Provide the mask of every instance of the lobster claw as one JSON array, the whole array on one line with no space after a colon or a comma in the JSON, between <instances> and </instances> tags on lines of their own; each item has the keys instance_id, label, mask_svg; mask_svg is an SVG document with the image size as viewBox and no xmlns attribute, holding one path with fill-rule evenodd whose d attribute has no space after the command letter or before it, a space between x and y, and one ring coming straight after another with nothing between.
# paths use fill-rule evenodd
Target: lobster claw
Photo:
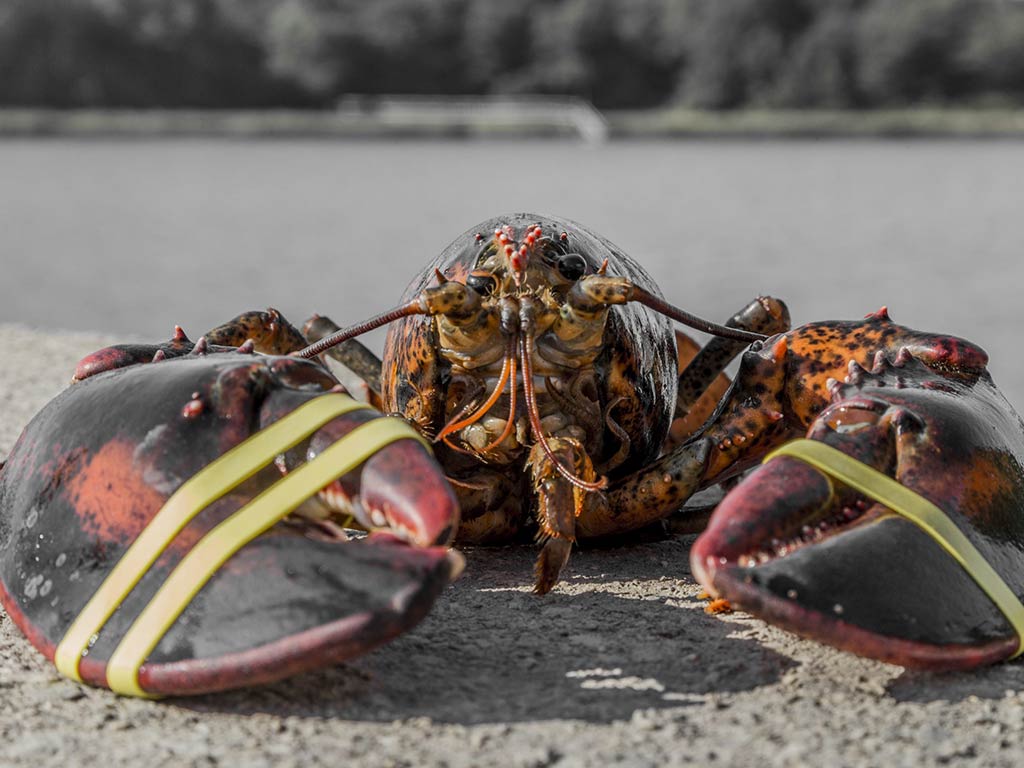
<instances>
[{"instance_id":1,"label":"lobster claw","mask_svg":"<svg viewBox=\"0 0 1024 768\"><path fill-rule=\"evenodd\" d=\"M384 417L334 390L334 382L318 365L298 359L217 353L164 359L158 364L121 366L73 385L44 408L25 430L0 473L0 597L8 614L34 645L70 677L134 695L184 695L253 685L337 663L375 648L415 625L461 569L461 557L446 549L458 521L458 503L428 449L402 420ZM349 500L354 518L377 521L368 535L348 537L332 505L340 494Z\"/></svg>"},{"instance_id":2,"label":"lobster claw","mask_svg":"<svg viewBox=\"0 0 1024 768\"><path fill-rule=\"evenodd\" d=\"M934 669L968 668L1005 659L1019 653L1021 605L1017 595L1024 594L1024 563L1019 553L1024 526L1019 509L1024 492L1015 461L1024 446L1018 418L999 418L994 406L1014 414L986 377L971 386L938 385L931 377L921 389L877 389L836 392L834 403L821 414L808 433L811 450L785 449L753 472L723 500L691 550L692 571L708 591L775 625L851 652L900 665ZM923 525L915 510L925 510ZM862 475L868 490L858 487Z\"/></svg>"}]
</instances>

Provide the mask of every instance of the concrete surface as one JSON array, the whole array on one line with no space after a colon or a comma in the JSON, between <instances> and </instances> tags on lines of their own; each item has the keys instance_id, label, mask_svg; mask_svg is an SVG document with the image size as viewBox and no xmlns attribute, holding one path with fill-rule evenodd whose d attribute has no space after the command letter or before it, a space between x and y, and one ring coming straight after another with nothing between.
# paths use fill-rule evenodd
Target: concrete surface
<instances>
[{"instance_id":1,"label":"concrete surface","mask_svg":"<svg viewBox=\"0 0 1024 768\"><path fill-rule=\"evenodd\" d=\"M969 674L931 675L867 661L802 640L738 613L719 618L705 614L687 565L688 538L574 553L563 584L543 600L529 594L533 550L527 547L469 551L467 571L416 630L357 662L260 689L184 700L156 702L125 699L61 679L0 612L0 766L199 766L434 765L582 766L586 765L887 766L965 765L1018 766L1024 763L1024 665L1012 663ZM42 334L21 327L0 325L0 457L5 456L28 418L67 382L76 359L110 340L95 336Z\"/></svg>"}]
</instances>

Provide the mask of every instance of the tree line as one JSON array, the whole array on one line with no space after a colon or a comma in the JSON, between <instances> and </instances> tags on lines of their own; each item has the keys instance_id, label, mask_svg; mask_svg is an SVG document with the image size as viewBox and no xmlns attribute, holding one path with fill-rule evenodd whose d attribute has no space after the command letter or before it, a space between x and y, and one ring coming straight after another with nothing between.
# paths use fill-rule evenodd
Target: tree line
<instances>
[{"instance_id":1,"label":"tree line","mask_svg":"<svg viewBox=\"0 0 1024 768\"><path fill-rule=\"evenodd\" d=\"M349 94L569 94L584 97L603 109L635 109L679 105L705 109L764 108L876 108L912 105L1021 106L1024 102L1024 2L1015 0L496 0L29 0L0 0L0 105L70 107L322 108Z\"/></svg>"}]
</instances>

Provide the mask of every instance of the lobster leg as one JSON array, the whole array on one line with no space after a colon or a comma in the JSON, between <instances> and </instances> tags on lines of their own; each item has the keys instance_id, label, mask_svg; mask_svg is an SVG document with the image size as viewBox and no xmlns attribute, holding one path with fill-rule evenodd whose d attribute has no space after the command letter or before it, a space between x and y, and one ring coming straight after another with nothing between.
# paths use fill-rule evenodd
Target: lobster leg
<instances>
[{"instance_id":1,"label":"lobster leg","mask_svg":"<svg viewBox=\"0 0 1024 768\"><path fill-rule=\"evenodd\" d=\"M381 390L381 361L374 353L356 339L349 339L324 353L343 365L363 381L379 402ZM305 322L303 329L304 334L310 343L318 341L338 331L340 327L327 317L315 315Z\"/></svg>"},{"instance_id":2,"label":"lobster leg","mask_svg":"<svg viewBox=\"0 0 1024 768\"><path fill-rule=\"evenodd\" d=\"M766 415L753 405L748 393L763 388L781 393L783 386L783 366L757 365L762 356L747 354L724 408L715 420L707 424L701 433L674 447L652 464L615 482L605 495L591 494L601 499L601 503L589 503L576 524L581 538L604 536L637 529L662 519L679 510L692 493L715 483L724 450L737 461L745 449L747 437L731 438L740 422L751 431L774 431L776 422L773 415ZM677 403L677 417L670 443L686 437L704 425L716 402L704 403L702 397L728 363L744 346L743 342L716 337L696 354L680 375L680 393ZM751 302L728 321L727 326L762 333L776 333L788 329L789 317L785 303L773 298L761 297ZM751 433L749 448L756 448L760 441Z\"/></svg>"},{"instance_id":3,"label":"lobster leg","mask_svg":"<svg viewBox=\"0 0 1024 768\"><path fill-rule=\"evenodd\" d=\"M692 494L725 478L743 471L773 446L803 432L797 420L785 418L787 383L786 366L787 346L784 335L769 349L756 345L744 354L737 378L725 401L720 405L716 415L701 431L645 468L615 482L607 492L611 511L580 522L581 536L601 536L635 529L664 518L679 510Z\"/></svg>"},{"instance_id":4,"label":"lobster leg","mask_svg":"<svg viewBox=\"0 0 1024 768\"><path fill-rule=\"evenodd\" d=\"M448 475L448 480L456 494L462 514L461 523L457 533L457 544L500 544L512 542L520 532L522 500L519 488L513 485L505 474L489 469L479 469L463 477Z\"/></svg>"},{"instance_id":5,"label":"lobster leg","mask_svg":"<svg viewBox=\"0 0 1024 768\"><path fill-rule=\"evenodd\" d=\"M622 509L615 517L596 521L590 526L601 534L628 530L673 514L693 492L743 473L773 448L794 437L802 436L831 400L834 385L830 380L856 382L868 375L867 366L876 372L893 365L897 371L917 360L962 381L976 381L988 359L983 350L962 339L919 332L892 323L884 309L857 322L833 321L812 324L752 345L743 355L736 380L712 419L699 432L643 470L617 481L608 492L614 506Z\"/></svg>"},{"instance_id":6,"label":"lobster leg","mask_svg":"<svg viewBox=\"0 0 1024 768\"><path fill-rule=\"evenodd\" d=\"M330 320L316 315L305 324L303 332L296 328L276 309L248 311L208 331L194 345L179 327L170 341L159 344L132 344L112 346L93 353L80 361L74 376L76 382L102 372L122 367L186 355L229 351L233 348L273 355L291 354L307 348L308 344L334 332L338 327ZM382 410L380 395L380 360L358 341L350 340L324 353L342 364L350 375L339 377L348 392Z\"/></svg>"},{"instance_id":7,"label":"lobster leg","mask_svg":"<svg viewBox=\"0 0 1024 768\"><path fill-rule=\"evenodd\" d=\"M678 444L698 430L705 422L728 387L730 381L723 374L724 369L746 346L746 342L714 336L703 348L698 348L689 338L677 331L677 343L681 368L675 414L671 435L671 444ZM770 335L784 332L789 329L790 321L788 309L782 301L771 297L758 297L730 318L725 326Z\"/></svg>"},{"instance_id":8,"label":"lobster leg","mask_svg":"<svg viewBox=\"0 0 1024 768\"><path fill-rule=\"evenodd\" d=\"M209 344L231 347L239 347L250 339L254 342L256 351L266 354L287 354L307 346L303 334L275 309L270 308L265 311L252 311L241 314L229 321L207 332L204 336Z\"/></svg>"},{"instance_id":9,"label":"lobster leg","mask_svg":"<svg viewBox=\"0 0 1024 768\"><path fill-rule=\"evenodd\" d=\"M241 347L243 352L257 351L267 354L285 354L305 347L305 338L277 310L270 308L264 311L259 310L246 312L208 332L194 344L180 327L175 327L173 336L169 341L157 344L119 344L99 350L83 358L77 365L73 380L77 382L103 372L138 364L143 364L190 354L203 355L212 352L226 352Z\"/></svg>"},{"instance_id":10,"label":"lobster leg","mask_svg":"<svg viewBox=\"0 0 1024 768\"><path fill-rule=\"evenodd\" d=\"M699 439L684 444L647 467L615 482L606 492L588 494L601 502L586 505L577 521L577 532L581 538L593 538L636 530L666 517L681 507L688 497L708 483L703 482L711 449L710 441Z\"/></svg>"}]
</instances>

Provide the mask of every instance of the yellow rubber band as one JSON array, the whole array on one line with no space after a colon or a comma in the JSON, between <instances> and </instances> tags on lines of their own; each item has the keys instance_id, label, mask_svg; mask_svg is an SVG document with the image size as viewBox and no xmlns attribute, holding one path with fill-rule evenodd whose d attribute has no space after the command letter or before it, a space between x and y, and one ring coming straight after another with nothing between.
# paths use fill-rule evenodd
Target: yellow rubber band
<instances>
[{"instance_id":1,"label":"yellow rubber band","mask_svg":"<svg viewBox=\"0 0 1024 768\"><path fill-rule=\"evenodd\" d=\"M145 660L191 601L225 562L248 542L267 530L327 484L354 468L388 444L397 440L413 438L427 444L405 421L382 418L362 424L325 450L316 458L286 475L204 536L179 563L126 633L108 662L107 679L110 689L125 695L148 696L138 683L138 672Z\"/></svg>"},{"instance_id":2,"label":"yellow rubber band","mask_svg":"<svg viewBox=\"0 0 1024 768\"><path fill-rule=\"evenodd\" d=\"M54 662L62 675L80 682L79 669L80 660L106 622L173 539L200 511L263 468L278 455L297 444L335 417L368 406L340 393L329 393L308 402L226 452L180 486L158 512L124 554L64 635L55 652Z\"/></svg>"},{"instance_id":3,"label":"yellow rubber band","mask_svg":"<svg viewBox=\"0 0 1024 768\"><path fill-rule=\"evenodd\" d=\"M1024 653L1024 605L981 554L941 508L883 473L824 443L808 439L800 439L788 443L766 456L765 463L780 456L789 456L800 460L885 506L897 514L911 521L930 536L959 563L1004 615L1018 637L1018 648L1011 658Z\"/></svg>"}]
</instances>

